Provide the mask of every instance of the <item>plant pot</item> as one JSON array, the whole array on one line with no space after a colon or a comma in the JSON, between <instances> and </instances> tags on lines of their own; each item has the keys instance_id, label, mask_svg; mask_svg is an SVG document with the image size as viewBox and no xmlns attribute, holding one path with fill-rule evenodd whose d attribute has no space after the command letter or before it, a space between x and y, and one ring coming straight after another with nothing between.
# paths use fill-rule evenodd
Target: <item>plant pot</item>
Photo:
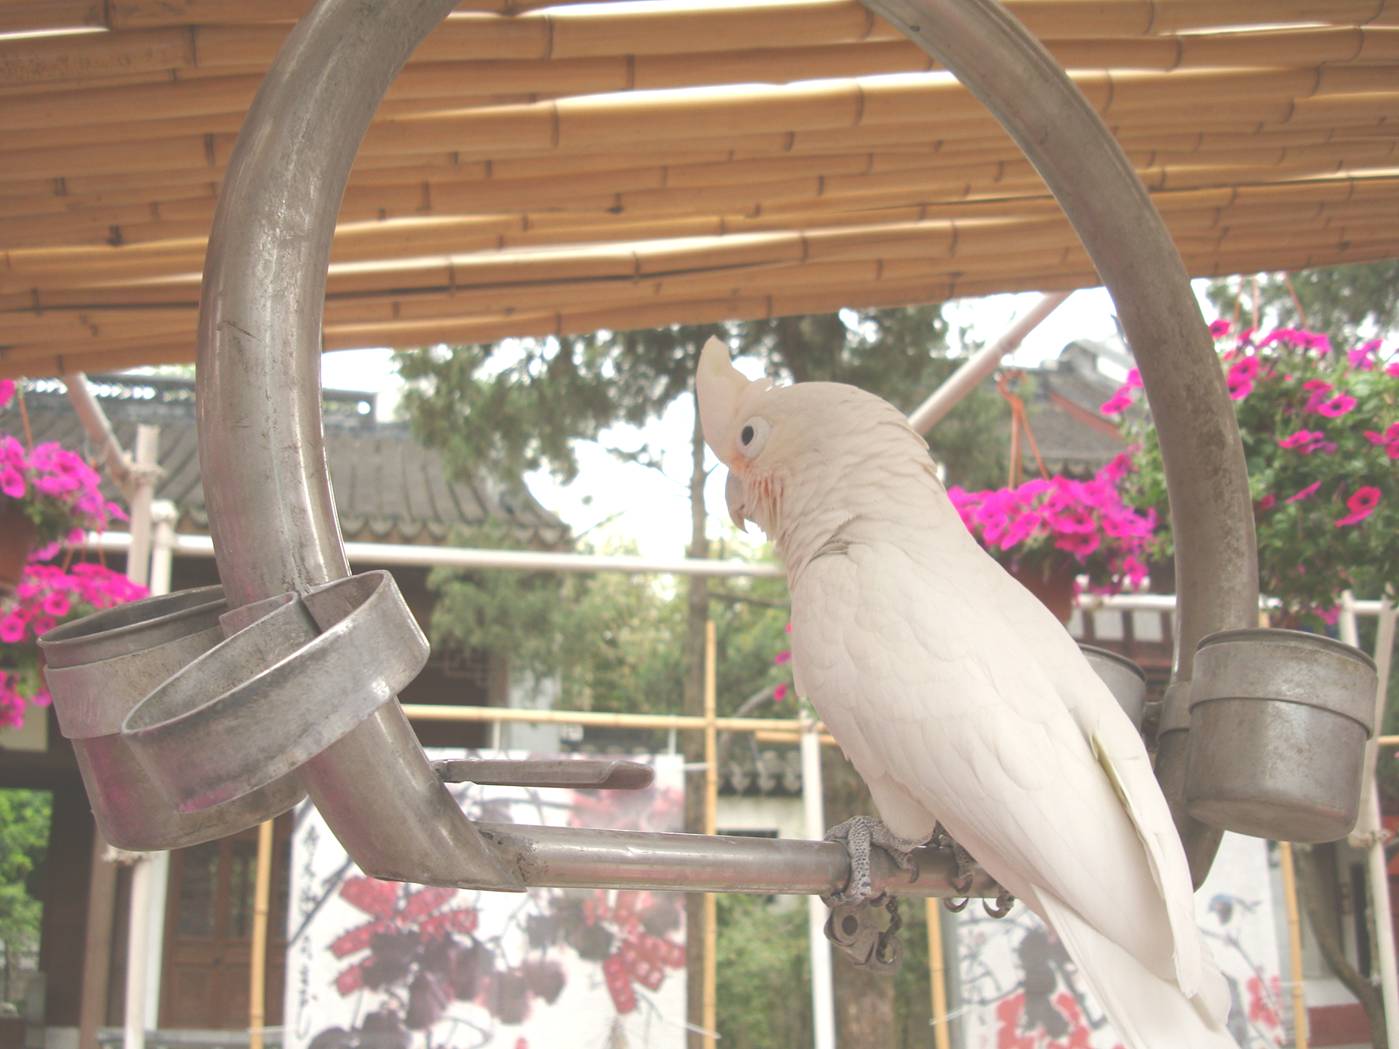
<instances>
[{"instance_id":1,"label":"plant pot","mask_svg":"<svg viewBox=\"0 0 1399 1049\"><path fill-rule=\"evenodd\" d=\"M37 536L36 526L14 501L7 498L0 505L0 600L13 594L19 582Z\"/></svg>"},{"instance_id":2,"label":"plant pot","mask_svg":"<svg viewBox=\"0 0 1399 1049\"><path fill-rule=\"evenodd\" d=\"M1272 629L1223 630L1202 640L1197 650L1191 693L1185 800L1191 815L1214 826L1254 836L1298 842L1325 842L1342 838L1353 829L1358 813L1366 745L1374 729L1377 674L1374 662L1358 649L1319 635Z\"/></svg>"},{"instance_id":3,"label":"plant pot","mask_svg":"<svg viewBox=\"0 0 1399 1049\"><path fill-rule=\"evenodd\" d=\"M1061 623L1068 623L1074 609L1074 586L1079 567L1076 561L1069 559L1064 561L1056 560L1036 568L1016 568L1009 573L1058 618Z\"/></svg>"},{"instance_id":4,"label":"plant pot","mask_svg":"<svg viewBox=\"0 0 1399 1049\"><path fill-rule=\"evenodd\" d=\"M1102 679L1133 724L1140 733L1146 698L1146 674L1136 663L1122 655L1096 646L1080 643L1079 648L1097 675Z\"/></svg>"}]
</instances>

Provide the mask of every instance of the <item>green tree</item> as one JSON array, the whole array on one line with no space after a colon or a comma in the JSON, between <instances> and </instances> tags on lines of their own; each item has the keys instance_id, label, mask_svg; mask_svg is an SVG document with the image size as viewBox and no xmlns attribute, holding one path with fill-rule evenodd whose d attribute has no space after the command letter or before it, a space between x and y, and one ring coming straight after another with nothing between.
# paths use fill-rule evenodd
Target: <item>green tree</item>
<instances>
[{"instance_id":1,"label":"green tree","mask_svg":"<svg viewBox=\"0 0 1399 1049\"><path fill-rule=\"evenodd\" d=\"M1265 329L1275 326L1301 326L1328 333L1343 349L1367 336L1399 329L1399 258L1378 262L1301 270L1292 274L1268 273L1212 281L1207 295L1225 318L1237 317L1242 327L1252 326L1256 301L1259 327Z\"/></svg>"},{"instance_id":2,"label":"green tree","mask_svg":"<svg viewBox=\"0 0 1399 1049\"><path fill-rule=\"evenodd\" d=\"M38 886L42 877L51 821L51 795L45 791L5 789L0 791L0 937L4 950L4 970L7 980L19 952L31 949L38 943L42 913L41 893Z\"/></svg>"}]
</instances>

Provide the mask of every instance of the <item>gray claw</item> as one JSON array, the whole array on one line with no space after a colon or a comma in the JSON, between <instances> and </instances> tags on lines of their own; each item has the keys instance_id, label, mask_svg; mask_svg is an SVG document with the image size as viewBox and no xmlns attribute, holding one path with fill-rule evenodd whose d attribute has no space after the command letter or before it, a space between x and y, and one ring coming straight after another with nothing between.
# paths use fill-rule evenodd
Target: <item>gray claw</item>
<instances>
[{"instance_id":1,"label":"gray claw","mask_svg":"<svg viewBox=\"0 0 1399 1049\"><path fill-rule=\"evenodd\" d=\"M994 919L1001 919L1008 915L1012 909L1016 898L1006 890L1001 889L993 903L989 903L983 900L983 906L987 914Z\"/></svg>"}]
</instances>

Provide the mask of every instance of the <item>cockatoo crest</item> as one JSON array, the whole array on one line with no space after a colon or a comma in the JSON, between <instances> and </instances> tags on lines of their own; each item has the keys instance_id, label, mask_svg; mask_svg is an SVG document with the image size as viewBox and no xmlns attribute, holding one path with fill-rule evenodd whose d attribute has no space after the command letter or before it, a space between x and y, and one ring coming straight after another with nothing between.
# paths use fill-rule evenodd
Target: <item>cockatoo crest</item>
<instances>
[{"instance_id":1,"label":"cockatoo crest","mask_svg":"<svg viewBox=\"0 0 1399 1049\"><path fill-rule=\"evenodd\" d=\"M702 429L705 441L726 464L731 463L737 450L738 426L746 401L773 386L769 380L750 380L731 364L728 347L716 337L710 337L702 348L697 373L697 390Z\"/></svg>"}]
</instances>

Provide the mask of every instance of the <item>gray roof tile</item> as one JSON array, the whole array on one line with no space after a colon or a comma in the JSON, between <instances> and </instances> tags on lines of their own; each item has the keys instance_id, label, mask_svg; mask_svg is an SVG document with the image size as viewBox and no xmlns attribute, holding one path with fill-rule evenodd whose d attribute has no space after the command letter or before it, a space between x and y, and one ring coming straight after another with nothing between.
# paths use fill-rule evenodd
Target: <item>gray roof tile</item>
<instances>
[{"instance_id":1,"label":"gray roof tile","mask_svg":"<svg viewBox=\"0 0 1399 1049\"><path fill-rule=\"evenodd\" d=\"M474 527L491 521L511 525L518 538L532 546L555 548L568 544L567 525L536 502L523 484L452 479L439 453L416 442L405 423L375 423L372 394L325 391L324 402L327 461L344 539L433 545L447 540L454 526ZM90 376L90 382L123 447L131 449L140 422L161 426L159 463L164 471L155 494L180 508L180 531L207 531L208 520L200 477L192 381L179 378L132 376ZM88 450L85 434L63 389L57 382L40 382L24 395L35 442L56 440L73 450ZM21 424L14 406L0 412L0 431L18 433Z\"/></svg>"}]
</instances>

